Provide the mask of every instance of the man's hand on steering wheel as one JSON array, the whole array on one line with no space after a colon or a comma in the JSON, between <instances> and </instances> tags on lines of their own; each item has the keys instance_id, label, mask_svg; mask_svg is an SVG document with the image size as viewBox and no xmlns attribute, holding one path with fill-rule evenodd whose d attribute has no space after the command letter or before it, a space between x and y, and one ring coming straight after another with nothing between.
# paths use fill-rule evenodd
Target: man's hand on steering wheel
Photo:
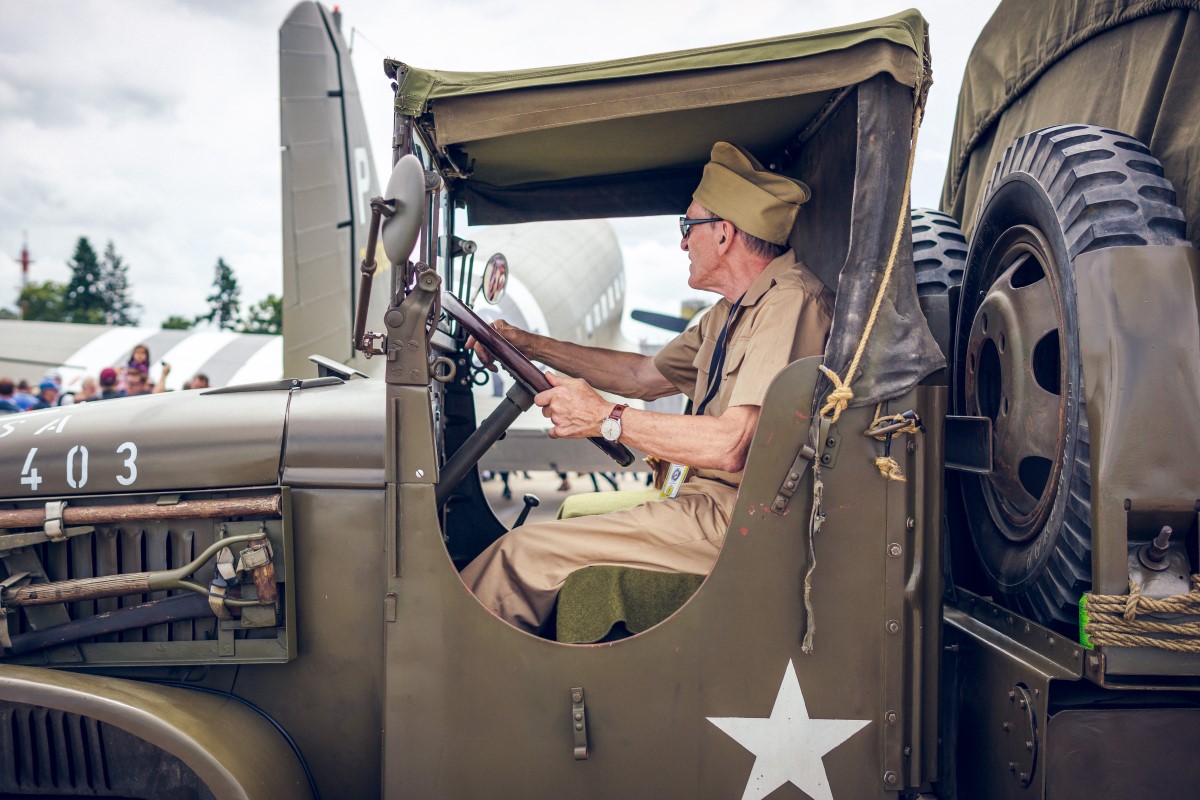
<instances>
[{"instance_id":1,"label":"man's hand on steering wheel","mask_svg":"<svg viewBox=\"0 0 1200 800\"><path fill-rule=\"evenodd\" d=\"M554 427L549 431L550 438L586 438L600 436L600 424L612 409L613 404L599 395L585 380L557 375L550 371L544 374L552 387L537 394L534 400L535 404L542 409L542 414L551 421Z\"/></svg>"},{"instance_id":2,"label":"man's hand on steering wheel","mask_svg":"<svg viewBox=\"0 0 1200 800\"><path fill-rule=\"evenodd\" d=\"M527 347L533 342L533 334L512 325L501 319L491 323L491 327L518 349L525 353ZM497 372L498 368L495 362L495 356L480 342L473 336L469 336L466 345L467 349L472 350L483 366L492 372Z\"/></svg>"}]
</instances>

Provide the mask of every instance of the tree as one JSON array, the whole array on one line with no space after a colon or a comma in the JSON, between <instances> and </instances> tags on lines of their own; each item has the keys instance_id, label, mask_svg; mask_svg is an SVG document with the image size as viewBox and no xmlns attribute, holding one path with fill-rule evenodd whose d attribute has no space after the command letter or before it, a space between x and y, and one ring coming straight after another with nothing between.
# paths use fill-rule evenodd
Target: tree
<instances>
[{"instance_id":1,"label":"tree","mask_svg":"<svg viewBox=\"0 0 1200 800\"><path fill-rule=\"evenodd\" d=\"M105 321L110 324L124 326L137 324L139 320L138 310L142 307L131 299L128 278L128 267L115 250L114 243L110 240L106 247L101 264L102 292L106 306Z\"/></svg>"},{"instance_id":2,"label":"tree","mask_svg":"<svg viewBox=\"0 0 1200 800\"><path fill-rule=\"evenodd\" d=\"M40 283L35 281L27 284L20 293L18 303L25 311L23 319L33 321L63 322L67 321L64 300L67 289L65 284L52 281Z\"/></svg>"},{"instance_id":3,"label":"tree","mask_svg":"<svg viewBox=\"0 0 1200 800\"><path fill-rule=\"evenodd\" d=\"M193 320L177 315L171 315L162 321L161 326L163 329L176 330L187 330L191 328L193 324Z\"/></svg>"},{"instance_id":4,"label":"tree","mask_svg":"<svg viewBox=\"0 0 1200 800\"><path fill-rule=\"evenodd\" d=\"M196 317L196 323L203 321L216 322L220 329L233 330L237 328L237 319L240 309L240 288L232 269L224 261L222 257L217 260L213 284L213 293L206 298L210 306L210 313Z\"/></svg>"},{"instance_id":5,"label":"tree","mask_svg":"<svg viewBox=\"0 0 1200 800\"><path fill-rule=\"evenodd\" d=\"M103 324L107 317L107 306L104 289L104 276L101 265L94 250L86 237L79 237L72 260L67 263L72 273L63 298L63 315L64 321L75 323Z\"/></svg>"},{"instance_id":6,"label":"tree","mask_svg":"<svg viewBox=\"0 0 1200 800\"><path fill-rule=\"evenodd\" d=\"M270 293L267 297L248 309L241 324L241 332L280 335L282 331L282 298Z\"/></svg>"},{"instance_id":7,"label":"tree","mask_svg":"<svg viewBox=\"0 0 1200 800\"><path fill-rule=\"evenodd\" d=\"M0 308L0 320L18 320L20 315L10 309L4 308Z\"/></svg>"}]
</instances>

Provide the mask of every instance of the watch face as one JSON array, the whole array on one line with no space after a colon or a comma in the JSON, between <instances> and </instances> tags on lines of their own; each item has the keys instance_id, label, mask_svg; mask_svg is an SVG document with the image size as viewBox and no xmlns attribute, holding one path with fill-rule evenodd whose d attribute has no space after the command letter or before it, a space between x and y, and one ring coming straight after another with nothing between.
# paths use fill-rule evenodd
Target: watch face
<instances>
[{"instance_id":1,"label":"watch face","mask_svg":"<svg viewBox=\"0 0 1200 800\"><path fill-rule=\"evenodd\" d=\"M601 426L601 434L606 440L615 442L619 439L621 432L621 426L619 421L611 418L604 419Z\"/></svg>"}]
</instances>

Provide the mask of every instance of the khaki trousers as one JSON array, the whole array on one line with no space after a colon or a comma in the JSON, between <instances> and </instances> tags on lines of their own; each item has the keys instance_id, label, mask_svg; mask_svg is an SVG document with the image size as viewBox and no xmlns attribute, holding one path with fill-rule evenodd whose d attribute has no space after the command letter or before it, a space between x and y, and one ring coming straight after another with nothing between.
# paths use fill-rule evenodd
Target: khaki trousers
<instances>
[{"instance_id":1,"label":"khaki trousers","mask_svg":"<svg viewBox=\"0 0 1200 800\"><path fill-rule=\"evenodd\" d=\"M481 602L500 617L525 631L537 632L551 612L563 582L573 571L595 565L623 566L657 571L708 574L719 555L738 489L713 480L697 478L684 483L677 497L600 515L526 525L504 535L461 571L461 578Z\"/></svg>"}]
</instances>

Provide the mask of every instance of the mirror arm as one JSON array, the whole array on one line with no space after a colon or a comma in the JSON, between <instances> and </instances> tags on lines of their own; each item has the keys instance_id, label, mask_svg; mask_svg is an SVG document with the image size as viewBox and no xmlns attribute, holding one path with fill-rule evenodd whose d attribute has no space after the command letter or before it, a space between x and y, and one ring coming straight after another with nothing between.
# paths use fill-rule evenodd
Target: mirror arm
<instances>
[{"instance_id":1,"label":"mirror arm","mask_svg":"<svg viewBox=\"0 0 1200 800\"><path fill-rule=\"evenodd\" d=\"M439 481L435 492L437 505L441 507L483 455L513 423L521 413L533 406L534 393L520 382L516 382L493 411L447 461L440 471Z\"/></svg>"},{"instance_id":2,"label":"mirror arm","mask_svg":"<svg viewBox=\"0 0 1200 800\"><path fill-rule=\"evenodd\" d=\"M352 345L353 349L360 351L368 358L374 355L383 355L385 351L373 344L374 339L380 338L378 334L367 334L365 329L373 280L377 267L375 256L382 219L391 216L394 212L394 201L388 201L379 196L370 200L372 214L368 231L368 237L365 255L360 267L361 276L356 317Z\"/></svg>"}]
</instances>

